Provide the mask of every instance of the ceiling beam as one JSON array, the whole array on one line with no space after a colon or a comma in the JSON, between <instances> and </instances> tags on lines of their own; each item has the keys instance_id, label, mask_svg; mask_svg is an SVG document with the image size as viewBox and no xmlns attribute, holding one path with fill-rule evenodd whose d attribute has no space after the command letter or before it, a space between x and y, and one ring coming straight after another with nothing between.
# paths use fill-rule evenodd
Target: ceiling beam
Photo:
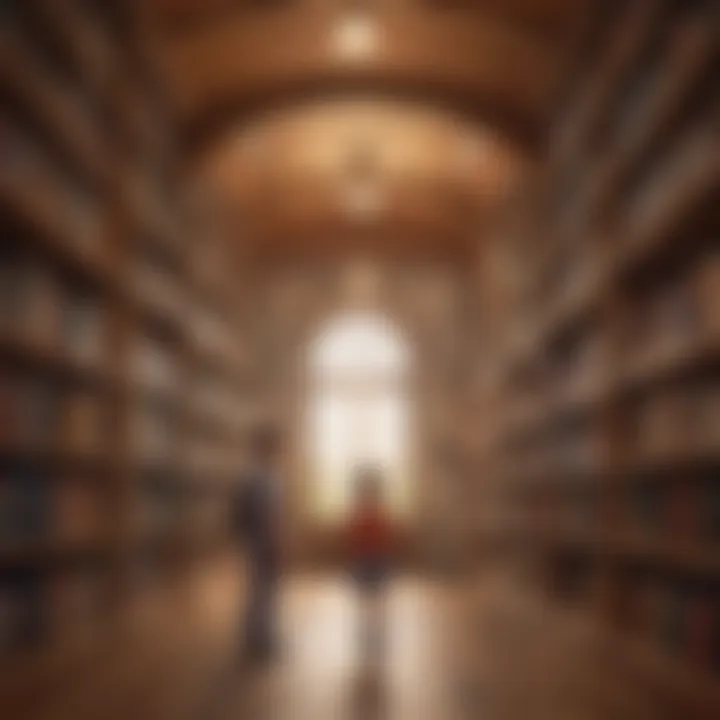
<instances>
[{"instance_id":1,"label":"ceiling beam","mask_svg":"<svg viewBox=\"0 0 720 720\"><path fill-rule=\"evenodd\" d=\"M542 144L546 122L544 117L529 117L519 109L510 107L506 100L477 94L469 96L466 91L419 81L411 83L406 79L394 79L380 73L375 77L341 78L312 77L303 83L292 83L241 97L231 97L216 104L190 121L186 127L184 148L187 161L193 163L216 143L223 141L228 134L237 131L238 127L256 120L264 115L312 101L348 98L355 100L387 100L443 110L469 120L490 126L502 137L506 139L524 155L534 156Z\"/></svg>"}]
</instances>

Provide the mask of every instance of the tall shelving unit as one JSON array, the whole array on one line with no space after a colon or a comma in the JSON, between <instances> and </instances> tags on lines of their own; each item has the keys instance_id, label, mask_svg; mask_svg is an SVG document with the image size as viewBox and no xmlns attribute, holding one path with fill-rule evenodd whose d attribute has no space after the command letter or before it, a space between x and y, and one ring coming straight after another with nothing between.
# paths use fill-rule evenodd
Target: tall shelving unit
<instances>
[{"instance_id":1,"label":"tall shelving unit","mask_svg":"<svg viewBox=\"0 0 720 720\"><path fill-rule=\"evenodd\" d=\"M557 120L548 156L524 196L524 229L502 225L488 251L514 255L515 286L509 293L509 322L496 359L502 369L494 383L504 409L483 457L488 502L485 540L522 569L524 595L536 594L534 638L544 638L545 658L526 670L546 679L547 715L610 718L712 718L720 713L720 372L720 84L720 6L715 2L674 3L650 0L621 7L599 52L588 61ZM565 702L576 689L572 710L551 703Z\"/></svg>"},{"instance_id":2,"label":"tall shelving unit","mask_svg":"<svg viewBox=\"0 0 720 720\"><path fill-rule=\"evenodd\" d=\"M0 135L0 219L3 237L0 254L0 656L30 647L54 647L97 630L149 581L159 583L165 570L221 543L229 506L227 500L242 445L244 413L243 357L234 248L228 232L211 224L209 212L199 210L183 177L175 134L176 122L144 30L141 6L122 2L91 3L80 0L58 3L35 0L3 4L0 34L0 84L3 100Z\"/></svg>"}]
</instances>

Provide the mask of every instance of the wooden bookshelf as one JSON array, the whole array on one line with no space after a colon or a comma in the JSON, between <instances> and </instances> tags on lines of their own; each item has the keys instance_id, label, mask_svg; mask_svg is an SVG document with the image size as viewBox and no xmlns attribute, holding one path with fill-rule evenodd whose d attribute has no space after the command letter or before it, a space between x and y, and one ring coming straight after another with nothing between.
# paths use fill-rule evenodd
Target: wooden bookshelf
<instances>
[{"instance_id":1,"label":"wooden bookshelf","mask_svg":"<svg viewBox=\"0 0 720 720\"><path fill-rule=\"evenodd\" d=\"M142 9L122 2L93 3L29 1L4 8L0 48L0 88L5 101L1 129L0 210L3 238L0 266L0 604L13 609L0 632L0 657L34 649L57 655L59 638L75 632L76 623L113 625L147 588L147 577L162 583L164 564L177 565L219 546L223 539L243 437L244 390L237 267L231 238L192 207L192 192L178 168L177 125L145 33ZM200 280L195 253L214 247L219 260ZM195 332L196 315L212 328L211 342ZM203 237L200 251L193 239Z\"/></svg>"},{"instance_id":2,"label":"wooden bookshelf","mask_svg":"<svg viewBox=\"0 0 720 720\"><path fill-rule=\"evenodd\" d=\"M508 595L538 597L536 612L579 618L595 631L577 662L592 674L592 688L571 717L696 719L720 716L720 433L720 289L719 256L720 141L717 74L720 60L720 19L718 3L676 3L652 0L621 7L609 34L558 117L546 160L482 246L476 283L493 315L482 351L501 369L486 396L494 421L477 464L483 483L484 525L479 537L512 579ZM563 625L553 637L539 628L510 650L521 656L530 645L540 646L544 665L563 665ZM527 672L544 676L551 687L560 674L535 664ZM566 687L578 687L585 681L570 668ZM561 717L556 707L535 708L540 717ZM510 268L499 281L498 262Z\"/></svg>"}]
</instances>

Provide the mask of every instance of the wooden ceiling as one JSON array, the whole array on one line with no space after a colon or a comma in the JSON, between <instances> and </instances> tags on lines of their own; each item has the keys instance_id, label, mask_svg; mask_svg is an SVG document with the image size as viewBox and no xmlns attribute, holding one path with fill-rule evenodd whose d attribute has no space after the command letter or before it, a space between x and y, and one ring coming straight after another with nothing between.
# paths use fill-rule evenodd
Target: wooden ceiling
<instances>
[{"instance_id":1,"label":"wooden ceiling","mask_svg":"<svg viewBox=\"0 0 720 720\"><path fill-rule=\"evenodd\" d=\"M159 51L200 177L231 203L245 230L270 254L376 246L417 253L423 248L441 252L467 244L468 230L509 188L541 141L571 53L585 30L594 0L149 0L145 10L154 46ZM343 187L359 175L382 186L382 197L360 223ZM343 52L343 24L362 19L365 45L370 26L372 46L359 53ZM371 204L367 190L364 205Z\"/></svg>"}]
</instances>

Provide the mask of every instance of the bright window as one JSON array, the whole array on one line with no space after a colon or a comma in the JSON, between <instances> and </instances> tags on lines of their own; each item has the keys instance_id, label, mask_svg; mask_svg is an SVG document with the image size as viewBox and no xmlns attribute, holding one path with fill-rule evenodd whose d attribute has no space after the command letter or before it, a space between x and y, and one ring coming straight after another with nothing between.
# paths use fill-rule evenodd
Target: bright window
<instances>
[{"instance_id":1,"label":"bright window","mask_svg":"<svg viewBox=\"0 0 720 720\"><path fill-rule=\"evenodd\" d=\"M383 467L385 479L384 492L389 508L400 515L408 512L410 501L408 454L407 347L392 326L378 316L350 315L332 322L319 336L311 349L310 441L313 485L312 501L315 512L329 520L347 511L352 498L352 470L359 464L371 463Z\"/></svg>"}]
</instances>

